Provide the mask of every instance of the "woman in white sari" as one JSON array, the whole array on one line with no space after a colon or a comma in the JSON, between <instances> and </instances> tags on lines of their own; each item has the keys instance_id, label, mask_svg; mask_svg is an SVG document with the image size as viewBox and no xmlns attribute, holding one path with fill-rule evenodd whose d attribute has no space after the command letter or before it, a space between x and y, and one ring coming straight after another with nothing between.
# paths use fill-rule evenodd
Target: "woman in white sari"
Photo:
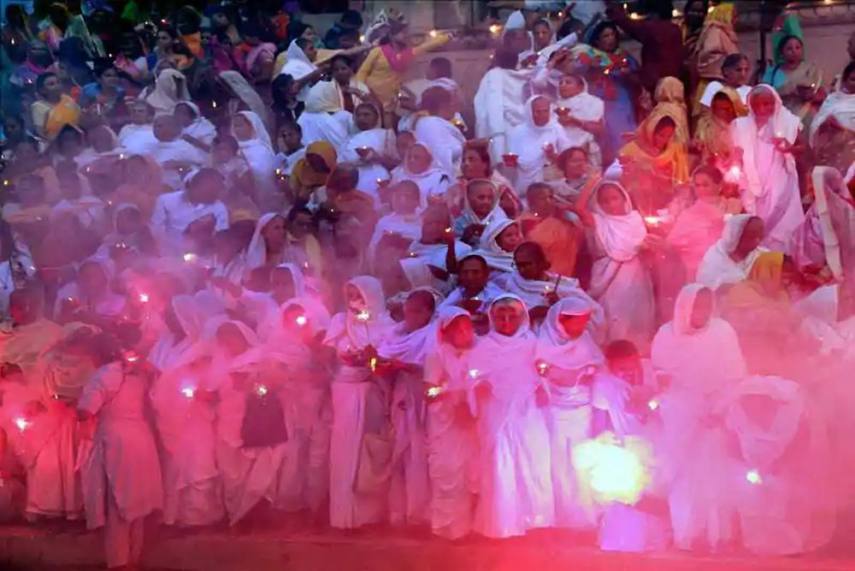
<instances>
[{"instance_id":1,"label":"woman in white sari","mask_svg":"<svg viewBox=\"0 0 855 571\"><path fill-rule=\"evenodd\" d=\"M536 338L530 329L527 308L519 298L505 294L492 301L489 312L491 330L473 350L468 374L473 380L471 404L477 420L481 453L480 497L473 530L487 537L497 538L523 535L529 530L554 525L554 502L551 472L549 433L542 408L546 403L547 396L535 365Z\"/></svg>"},{"instance_id":2,"label":"woman in white sari","mask_svg":"<svg viewBox=\"0 0 855 571\"><path fill-rule=\"evenodd\" d=\"M628 193L618 182L606 181L598 186L589 200L586 192L580 198L578 212L586 226L592 229L593 264L589 294L602 305L607 317L607 340L627 339L633 342L643 353L648 346L655 326L655 301L652 282L649 270L639 256L641 249L646 245L647 231L641 215L634 208Z\"/></svg>"},{"instance_id":3,"label":"woman in white sari","mask_svg":"<svg viewBox=\"0 0 855 571\"><path fill-rule=\"evenodd\" d=\"M233 134L239 143L240 149L252 172L256 190L260 196L269 196L276 192L274 177L277 162L269 134L261 118L254 111L241 111L233 117L231 126Z\"/></svg>"},{"instance_id":4,"label":"woman in white sari","mask_svg":"<svg viewBox=\"0 0 855 571\"><path fill-rule=\"evenodd\" d=\"M511 129L508 135L508 153L516 156L516 176L513 183L518 193L523 194L531 183L544 181L544 169L556 158L558 154L571 146L564 129L555 118L551 102L545 96L533 96L527 100L525 122Z\"/></svg>"},{"instance_id":5,"label":"woman in white sari","mask_svg":"<svg viewBox=\"0 0 855 571\"><path fill-rule=\"evenodd\" d=\"M518 222L504 218L496 218L485 228L481 237L478 253L486 260L489 267L498 272L511 273L515 271L514 260L514 251L523 241L522 231Z\"/></svg>"},{"instance_id":6,"label":"woman in white sari","mask_svg":"<svg viewBox=\"0 0 855 571\"><path fill-rule=\"evenodd\" d=\"M409 180L416 183L420 190L420 204L423 208L433 201L443 201L451 179L442 169L436 161L430 150L426 145L417 142L408 149L402 163L392 171L392 177L391 181L393 184L405 180Z\"/></svg>"},{"instance_id":7,"label":"woman in white sari","mask_svg":"<svg viewBox=\"0 0 855 571\"><path fill-rule=\"evenodd\" d=\"M371 276L357 276L345 284L346 310L334 316L326 335L324 343L335 349L341 361L341 365L332 384L333 421L330 448L330 525L336 528L349 529L384 521L387 514L387 500L390 474L389 469L393 446L388 417L388 389L380 378L373 375L371 358L376 355L376 346L395 325L385 308L385 298L380 282Z\"/></svg>"},{"instance_id":8,"label":"woman in white sari","mask_svg":"<svg viewBox=\"0 0 855 571\"><path fill-rule=\"evenodd\" d=\"M361 103L356 106L353 116L354 124L359 131L349 137L341 152L341 160L358 164L359 176L359 181L356 188L374 197L377 206L379 206L379 181L388 181L391 175L383 163L383 159L394 152L395 134L389 129L385 129L380 126L380 114L375 106L369 103Z\"/></svg>"},{"instance_id":9,"label":"woman in white sari","mask_svg":"<svg viewBox=\"0 0 855 571\"><path fill-rule=\"evenodd\" d=\"M724 285L737 283L745 280L758 256L767 250L760 246L764 232L764 225L761 218L747 214L732 216L726 221L722 236L705 254L698 268L696 281L714 290Z\"/></svg>"},{"instance_id":10,"label":"woman in white sari","mask_svg":"<svg viewBox=\"0 0 855 571\"><path fill-rule=\"evenodd\" d=\"M728 492L729 486L725 477L726 467L712 460L722 458L725 441L719 433L708 428L709 420L716 412L717 399L728 386L746 376L746 367L735 331L725 320L712 317L714 306L712 290L700 284L689 284L682 289L676 300L673 320L660 327L652 343L651 360L661 386L668 387L658 400L660 413L665 427L662 458L667 459L666 470L673 479L669 499L675 543L679 548L690 549L698 541L704 541L713 549L724 546L734 538L731 523L736 508Z\"/></svg>"},{"instance_id":11,"label":"woman in white sari","mask_svg":"<svg viewBox=\"0 0 855 571\"><path fill-rule=\"evenodd\" d=\"M427 147L445 174L451 177L459 172L465 138L460 129L451 122L454 112L451 95L448 91L441 87L431 87L423 94L421 106L430 115L417 117L412 130L416 140Z\"/></svg>"},{"instance_id":12,"label":"woman in white sari","mask_svg":"<svg viewBox=\"0 0 855 571\"><path fill-rule=\"evenodd\" d=\"M508 147L508 133L515 127L525 122L527 114L525 100L525 88L532 75L531 69L516 70L517 55L506 50L500 50L495 53L494 67L486 72L482 78L474 98L475 120L475 133L477 138L490 140L490 156L494 164L500 163Z\"/></svg>"},{"instance_id":13,"label":"woman in white sari","mask_svg":"<svg viewBox=\"0 0 855 571\"><path fill-rule=\"evenodd\" d=\"M320 81L310 88L306 96L304 111L297 120L302 130L302 143L307 146L314 142L324 140L332 144L340 156L345 146L352 126L353 120L351 113L342 109L338 90L334 81Z\"/></svg>"},{"instance_id":14,"label":"woman in white sari","mask_svg":"<svg viewBox=\"0 0 855 571\"><path fill-rule=\"evenodd\" d=\"M318 69L306 51L317 54L314 45L301 37L291 41L286 51L286 61L280 72L280 75L289 75L296 81L300 81L311 76L316 73ZM308 92L308 84L303 87L298 96L298 100L305 100ZM305 50L301 45L301 43L308 46Z\"/></svg>"},{"instance_id":15,"label":"woman in white sari","mask_svg":"<svg viewBox=\"0 0 855 571\"><path fill-rule=\"evenodd\" d=\"M731 134L734 146L742 150L742 175L739 183L742 201L746 212L758 216L764 221L766 231L763 245L771 249L787 253L790 238L796 229L805 220L800 198L798 175L792 149L796 144L801 128L801 120L783 106L780 97L772 87L767 85L757 85L749 95L749 116L735 119L731 124Z\"/></svg>"},{"instance_id":16,"label":"woman in white sari","mask_svg":"<svg viewBox=\"0 0 855 571\"><path fill-rule=\"evenodd\" d=\"M429 400L427 426L429 470L431 482L431 526L434 534L450 539L457 539L468 535L472 529L475 502L477 494L479 459L477 433L469 410L467 397L472 381L469 374L470 362L477 340L469 312L459 307L452 306L440 309L436 323L436 339L433 348L428 354L425 365L425 383Z\"/></svg>"},{"instance_id":17,"label":"woman in white sari","mask_svg":"<svg viewBox=\"0 0 855 571\"><path fill-rule=\"evenodd\" d=\"M191 101L180 101L175 108L175 113L178 117L182 127L182 137L189 137L203 145L207 151L212 144L217 134L216 128L207 118L202 115L198 106Z\"/></svg>"},{"instance_id":18,"label":"woman in white sari","mask_svg":"<svg viewBox=\"0 0 855 571\"><path fill-rule=\"evenodd\" d=\"M275 213L266 213L258 220L252 238L244 256L245 264L245 269L247 273L256 268L265 266L272 267L285 262L286 246L286 224L284 216Z\"/></svg>"},{"instance_id":19,"label":"woman in white sari","mask_svg":"<svg viewBox=\"0 0 855 571\"><path fill-rule=\"evenodd\" d=\"M170 68L165 68L158 74L153 88L142 93L140 97L154 110L155 114L172 114L177 104L182 101L190 101L191 99L187 86L187 79L180 71Z\"/></svg>"}]
</instances>

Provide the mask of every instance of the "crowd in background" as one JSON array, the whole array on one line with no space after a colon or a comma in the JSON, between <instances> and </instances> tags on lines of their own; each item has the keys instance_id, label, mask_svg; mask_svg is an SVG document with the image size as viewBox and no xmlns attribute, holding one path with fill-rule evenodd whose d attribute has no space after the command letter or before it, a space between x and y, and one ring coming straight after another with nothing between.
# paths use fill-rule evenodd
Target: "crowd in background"
<instances>
[{"instance_id":1,"label":"crowd in background","mask_svg":"<svg viewBox=\"0 0 855 571\"><path fill-rule=\"evenodd\" d=\"M303 23L296 1L152 3L135 0L67 0L8 6L0 38L2 96L0 268L0 520L39 524L84 518L89 529L104 527L107 566L134 568L140 560L146 519L183 529L287 520L348 530L369 525L428 526L441 538L518 536L543 527L598 531L598 546L608 550L741 550L756 554L803 554L831 541L837 515L851 508L855 387L855 33L845 46L852 60L835 78L822 75L794 14L781 14L772 33L772 60L759 68L740 50L734 3L688 0L676 22L670 0L639 1L642 18L619 3L526 2L490 28L496 44L470 107L456 79L471 72L440 51L460 34L433 30L415 46L407 20L390 8L369 23L350 9L327 31ZM640 60L621 44L628 37L641 43Z\"/></svg>"}]
</instances>

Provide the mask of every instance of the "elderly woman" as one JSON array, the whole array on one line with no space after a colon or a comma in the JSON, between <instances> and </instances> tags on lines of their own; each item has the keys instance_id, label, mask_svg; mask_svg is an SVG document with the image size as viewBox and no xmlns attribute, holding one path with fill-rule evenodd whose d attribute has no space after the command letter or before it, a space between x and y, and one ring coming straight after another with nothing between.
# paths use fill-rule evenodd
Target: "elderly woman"
<instances>
[{"instance_id":1,"label":"elderly woman","mask_svg":"<svg viewBox=\"0 0 855 571\"><path fill-rule=\"evenodd\" d=\"M845 173L855 161L855 62L850 62L842 73L839 89L830 94L823 103L810 125L809 142L814 154L816 164L836 167L841 173Z\"/></svg>"}]
</instances>

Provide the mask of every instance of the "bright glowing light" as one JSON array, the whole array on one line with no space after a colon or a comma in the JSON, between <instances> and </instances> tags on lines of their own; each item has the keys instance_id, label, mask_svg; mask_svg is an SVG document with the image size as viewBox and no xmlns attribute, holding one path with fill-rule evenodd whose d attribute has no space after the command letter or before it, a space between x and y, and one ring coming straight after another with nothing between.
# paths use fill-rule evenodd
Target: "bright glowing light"
<instances>
[{"instance_id":1,"label":"bright glowing light","mask_svg":"<svg viewBox=\"0 0 855 571\"><path fill-rule=\"evenodd\" d=\"M429 35L432 38L436 38L438 35L438 31L436 30L430 30Z\"/></svg>"},{"instance_id":2,"label":"bright glowing light","mask_svg":"<svg viewBox=\"0 0 855 571\"><path fill-rule=\"evenodd\" d=\"M650 215L652 216L644 216L644 222L651 226L655 226L661 223L662 222L662 218L658 216L654 216Z\"/></svg>"},{"instance_id":3,"label":"bright glowing light","mask_svg":"<svg viewBox=\"0 0 855 571\"><path fill-rule=\"evenodd\" d=\"M745 477L748 482L753 485L759 485L763 483L762 477L758 470L752 469L747 471Z\"/></svg>"},{"instance_id":4,"label":"bright glowing light","mask_svg":"<svg viewBox=\"0 0 855 571\"><path fill-rule=\"evenodd\" d=\"M305 315L300 315L295 318L295 322L298 326L302 327L306 325L308 321Z\"/></svg>"},{"instance_id":5,"label":"bright glowing light","mask_svg":"<svg viewBox=\"0 0 855 571\"><path fill-rule=\"evenodd\" d=\"M711 5L711 6L708 7L708 13L711 13L714 9L715 7Z\"/></svg>"},{"instance_id":6,"label":"bright glowing light","mask_svg":"<svg viewBox=\"0 0 855 571\"><path fill-rule=\"evenodd\" d=\"M150 299L149 295L145 293L140 293L138 297L139 297L139 301L142 303L147 303L151 300Z\"/></svg>"},{"instance_id":7,"label":"bright glowing light","mask_svg":"<svg viewBox=\"0 0 855 571\"><path fill-rule=\"evenodd\" d=\"M369 366L372 372L376 371L378 361L377 357L371 357L369 361Z\"/></svg>"},{"instance_id":8,"label":"bright glowing light","mask_svg":"<svg viewBox=\"0 0 855 571\"><path fill-rule=\"evenodd\" d=\"M630 19L634 20L638 20L641 19L641 15L635 12L631 12L629 15Z\"/></svg>"},{"instance_id":9,"label":"bright glowing light","mask_svg":"<svg viewBox=\"0 0 855 571\"><path fill-rule=\"evenodd\" d=\"M439 396L443 391L443 388L439 386L432 386L434 387L429 387L427 390L427 396L431 398L435 398Z\"/></svg>"},{"instance_id":10,"label":"bright glowing light","mask_svg":"<svg viewBox=\"0 0 855 571\"><path fill-rule=\"evenodd\" d=\"M502 30L502 26L499 24L491 24L488 29L489 29L490 33L494 35L498 35Z\"/></svg>"},{"instance_id":11,"label":"bright glowing light","mask_svg":"<svg viewBox=\"0 0 855 571\"><path fill-rule=\"evenodd\" d=\"M446 227L444 230L445 233L447 234L451 234L453 231L452 227Z\"/></svg>"},{"instance_id":12,"label":"bright glowing light","mask_svg":"<svg viewBox=\"0 0 855 571\"><path fill-rule=\"evenodd\" d=\"M263 384L258 384L255 391L258 396L263 397L267 395L269 391L269 389Z\"/></svg>"},{"instance_id":13,"label":"bright glowing light","mask_svg":"<svg viewBox=\"0 0 855 571\"><path fill-rule=\"evenodd\" d=\"M213 101L212 102L212 108L215 109L217 108L217 104L215 100Z\"/></svg>"},{"instance_id":14,"label":"bright glowing light","mask_svg":"<svg viewBox=\"0 0 855 571\"><path fill-rule=\"evenodd\" d=\"M15 426L22 432L26 430L31 425L30 421L23 417L18 417L14 419Z\"/></svg>"},{"instance_id":15,"label":"bright glowing light","mask_svg":"<svg viewBox=\"0 0 855 571\"><path fill-rule=\"evenodd\" d=\"M361 36L360 34L360 43L365 43L366 39L366 37L363 33Z\"/></svg>"},{"instance_id":16,"label":"bright glowing light","mask_svg":"<svg viewBox=\"0 0 855 571\"><path fill-rule=\"evenodd\" d=\"M75 302L75 298L71 297L67 297L66 299L65 297L65 301L69 303L73 303Z\"/></svg>"},{"instance_id":17,"label":"bright glowing light","mask_svg":"<svg viewBox=\"0 0 855 571\"><path fill-rule=\"evenodd\" d=\"M188 252L183 255L183 260L188 263L192 263L196 261L199 257L194 253L192 253Z\"/></svg>"},{"instance_id":18,"label":"bright glowing light","mask_svg":"<svg viewBox=\"0 0 855 571\"><path fill-rule=\"evenodd\" d=\"M678 18L682 16L682 13L676 8L672 10L672 17L674 18Z\"/></svg>"},{"instance_id":19,"label":"bright glowing light","mask_svg":"<svg viewBox=\"0 0 855 571\"><path fill-rule=\"evenodd\" d=\"M139 360L139 356L135 353L128 353L125 358L126 362L130 363L134 363L138 361Z\"/></svg>"},{"instance_id":20,"label":"bright glowing light","mask_svg":"<svg viewBox=\"0 0 855 571\"><path fill-rule=\"evenodd\" d=\"M655 399L650 399L647 404L648 408L652 411L656 411L659 407L659 402Z\"/></svg>"},{"instance_id":21,"label":"bright glowing light","mask_svg":"<svg viewBox=\"0 0 855 571\"><path fill-rule=\"evenodd\" d=\"M727 171L725 178L730 182L737 182L740 178L742 173L741 168L737 165L732 165Z\"/></svg>"},{"instance_id":22,"label":"bright glowing light","mask_svg":"<svg viewBox=\"0 0 855 571\"><path fill-rule=\"evenodd\" d=\"M194 398L195 393L195 389L192 387L186 387L181 389L181 393L187 398L190 399Z\"/></svg>"},{"instance_id":23,"label":"bright glowing light","mask_svg":"<svg viewBox=\"0 0 855 571\"><path fill-rule=\"evenodd\" d=\"M364 309L359 311L356 315L356 319L360 321L367 322L370 318L370 312Z\"/></svg>"},{"instance_id":24,"label":"bright glowing light","mask_svg":"<svg viewBox=\"0 0 855 571\"><path fill-rule=\"evenodd\" d=\"M468 373L469 377L473 379L477 378L480 374L480 370L473 368L468 371Z\"/></svg>"},{"instance_id":25,"label":"bright glowing light","mask_svg":"<svg viewBox=\"0 0 855 571\"><path fill-rule=\"evenodd\" d=\"M600 503L618 502L631 505L639 500L650 481L649 461L651 457L649 444L637 437L627 437L621 446L612 433L603 433L595 439L585 441L573 448L572 460L581 484L590 488L594 498Z\"/></svg>"},{"instance_id":26,"label":"bright glowing light","mask_svg":"<svg viewBox=\"0 0 855 571\"><path fill-rule=\"evenodd\" d=\"M11 183L9 179L4 179L3 182L3 186L9 186Z\"/></svg>"},{"instance_id":27,"label":"bright glowing light","mask_svg":"<svg viewBox=\"0 0 855 571\"><path fill-rule=\"evenodd\" d=\"M546 375L549 369L549 364L543 361L537 361L536 363L536 367L539 375L544 376Z\"/></svg>"}]
</instances>

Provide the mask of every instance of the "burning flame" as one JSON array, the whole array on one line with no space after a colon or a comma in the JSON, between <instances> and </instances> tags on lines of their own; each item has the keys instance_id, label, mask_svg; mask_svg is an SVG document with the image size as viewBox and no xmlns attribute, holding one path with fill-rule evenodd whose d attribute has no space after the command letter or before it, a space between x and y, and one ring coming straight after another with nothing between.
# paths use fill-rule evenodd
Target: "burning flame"
<instances>
[{"instance_id":1,"label":"burning flame","mask_svg":"<svg viewBox=\"0 0 855 571\"><path fill-rule=\"evenodd\" d=\"M432 386L434 387L429 387L427 390L427 396L431 398L435 398L439 396L443 391L443 388L439 386Z\"/></svg>"},{"instance_id":2,"label":"burning flame","mask_svg":"<svg viewBox=\"0 0 855 571\"><path fill-rule=\"evenodd\" d=\"M18 417L14 419L15 426L22 432L26 430L31 425L30 421L23 417Z\"/></svg>"},{"instance_id":3,"label":"burning flame","mask_svg":"<svg viewBox=\"0 0 855 571\"><path fill-rule=\"evenodd\" d=\"M306 316L304 315L300 315L295 318L295 322L298 326L302 327L306 325L308 321Z\"/></svg>"},{"instance_id":4,"label":"burning flame","mask_svg":"<svg viewBox=\"0 0 855 571\"><path fill-rule=\"evenodd\" d=\"M260 384L256 387L255 391L258 396L263 397L267 395L269 391L269 390L264 384Z\"/></svg>"},{"instance_id":5,"label":"burning flame","mask_svg":"<svg viewBox=\"0 0 855 571\"><path fill-rule=\"evenodd\" d=\"M367 322L370 318L370 312L364 309L359 311L356 315L356 319L363 322Z\"/></svg>"},{"instance_id":6,"label":"burning flame","mask_svg":"<svg viewBox=\"0 0 855 571\"><path fill-rule=\"evenodd\" d=\"M545 361L538 360L536 363L536 367L539 375L544 376L546 375L549 369L550 368L548 363L544 362Z\"/></svg>"},{"instance_id":7,"label":"burning flame","mask_svg":"<svg viewBox=\"0 0 855 571\"><path fill-rule=\"evenodd\" d=\"M757 469L751 469L746 472L745 478L747 482L753 485L759 485L763 483L762 477L760 473Z\"/></svg>"},{"instance_id":8,"label":"burning flame","mask_svg":"<svg viewBox=\"0 0 855 571\"><path fill-rule=\"evenodd\" d=\"M650 215L652 216L644 216L644 222L651 226L655 226L661 223L662 222L662 218L658 216L654 216Z\"/></svg>"},{"instance_id":9,"label":"burning flame","mask_svg":"<svg viewBox=\"0 0 855 571\"><path fill-rule=\"evenodd\" d=\"M196 261L199 257L194 253L188 252L183 255L183 260L188 263L192 263Z\"/></svg>"},{"instance_id":10,"label":"burning flame","mask_svg":"<svg viewBox=\"0 0 855 571\"><path fill-rule=\"evenodd\" d=\"M628 437L624 444L620 444L612 433L604 433L595 439L582 442L572 450L572 460L581 483L588 486L593 492L596 500L601 503L619 502L630 505L635 504L641 497L651 479L648 468L651 448L642 439L635 437Z\"/></svg>"},{"instance_id":11,"label":"burning flame","mask_svg":"<svg viewBox=\"0 0 855 571\"><path fill-rule=\"evenodd\" d=\"M377 357L372 357L369 361L369 366L372 372L376 371L378 361Z\"/></svg>"},{"instance_id":12,"label":"burning flame","mask_svg":"<svg viewBox=\"0 0 855 571\"><path fill-rule=\"evenodd\" d=\"M144 293L140 293L138 297L140 302L143 303L147 303L150 301L150 297L148 294Z\"/></svg>"},{"instance_id":13,"label":"burning flame","mask_svg":"<svg viewBox=\"0 0 855 571\"><path fill-rule=\"evenodd\" d=\"M194 398L195 393L195 389L192 387L186 387L181 389L181 393L187 398L190 399Z\"/></svg>"},{"instance_id":14,"label":"burning flame","mask_svg":"<svg viewBox=\"0 0 855 571\"><path fill-rule=\"evenodd\" d=\"M489 29L490 33L494 35L498 35L502 30L502 26L499 24L491 24L488 29Z\"/></svg>"},{"instance_id":15,"label":"burning flame","mask_svg":"<svg viewBox=\"0 0 855 571\"><path fill-rule=\"evenodd\" d=\"M473 379L477 378L480 374L480 370L473 368L468 371L468 373L469 377Z\"/></svg>"},{"instance_id":16,"label":"burning flame","mask_svg":"<svg viewBox=\"0 0 855 571\"><path fill-rule=\"evenodd\" d=\"M652 411L656 411L659 407L659 402L655 399L650 399L647 404L648 408Z\"/></svg>"}]
</instances>

